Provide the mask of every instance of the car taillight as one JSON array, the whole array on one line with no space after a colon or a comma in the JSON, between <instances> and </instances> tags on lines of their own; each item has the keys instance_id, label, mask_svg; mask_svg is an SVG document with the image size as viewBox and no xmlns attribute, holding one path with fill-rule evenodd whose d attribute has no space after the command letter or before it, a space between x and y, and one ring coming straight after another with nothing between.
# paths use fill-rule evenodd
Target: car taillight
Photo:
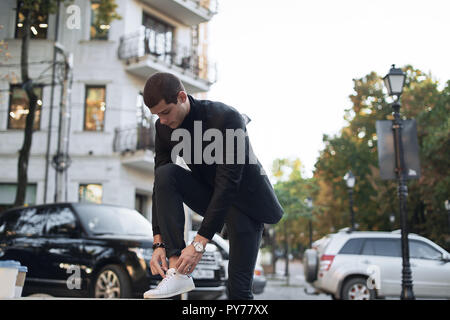
<instances>
[{"instance_id":1,"label":"car taillight","mask_svg":"<svg viewBox=\"0 0 450 320\"><path fill-rule=\"evenodd\" d=\"M320 260L320 271L327 271L329 270L331 266L335 256L333 255L322 255L321 259Z\"/></svg>"},{"instance_id":2,"label":"car taillight","mask_svg":"<svg viewBox=\"0 0 450 320\"><path fill-rule=\"evenodd\" d=\"M261 270L254 270L254 274L257 276L261 276L262 274Z\"/></svg>"}]
</instances>

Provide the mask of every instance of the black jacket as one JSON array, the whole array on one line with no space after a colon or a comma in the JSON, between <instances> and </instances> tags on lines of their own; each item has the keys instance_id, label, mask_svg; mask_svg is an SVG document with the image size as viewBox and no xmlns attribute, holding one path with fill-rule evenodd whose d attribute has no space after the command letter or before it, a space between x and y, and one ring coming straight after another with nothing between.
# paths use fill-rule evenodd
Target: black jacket
<instances>
[{"instance_id":1,"label":"black jacket","mask_svg":"<svg viewBox=\"0 0 450 320\"><path fill-rule=\"evenodd\" d=\"M232 164L225 159L226 155L225 149L227 140L226 129L241 129L246 132L245 120L237 110L222 103L205 100L196 100L192 96L188 96L190 103L190 110L180 127L188 130L191 136L191 158L188 158L188 154L182 156L195 177L213 189L213 194L198 233L210 240L216 232L220 232L224 224L225 216L232 205L253 219L264 223L275 224L281 219L283 212L269 180L256 157L252 157L251 147L247 136L245 140L245 164L237 158L237 149L239 145L235 139ZM203 161L198 165L194 158L194 121L201 121L202 135L206 130L214 128L220 130L223 134L224 159L222 164L207 164ZM171 155L172 149L181 141L171 141L173 129L160 123L159 118L156 122L155 161L155 173L159 166L172 162ZM152 220L154 234L159 234L154 193L153 195L153 211ZM202 152L211 142L202 140Z\"/></svg>"}]
</instances>

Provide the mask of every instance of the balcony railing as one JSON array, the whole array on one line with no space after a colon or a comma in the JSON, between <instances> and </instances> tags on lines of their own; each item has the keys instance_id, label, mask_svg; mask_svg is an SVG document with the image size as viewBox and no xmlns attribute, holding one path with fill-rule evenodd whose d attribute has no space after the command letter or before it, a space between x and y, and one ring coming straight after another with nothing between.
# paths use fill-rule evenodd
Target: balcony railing
<instances>
[{"instance_id":1,"label":"balcony railing","mask_svg":"<svg viewBox=\"0 0 450 320\"><path fill-rule=\"evenodd\" d=\"M118 59L125 60L128 65L134 61L139 62L141 57L152 56L160 63L172 68L176 69L181 73L189 76L195 79L200 79L212 84L216 82L216 66L207 61L203 57L198 55L191 49L186 46L178 44L173 45L170 51L164 50L163 45L159 46L150 41L150 29L143 26L137 31L121 37L118 52Z\"/></svg>"},{"instance_id":2,"label":"balcony railing","mask_svg":"<svg viewBox=\"0 0 450 320\"><path fill-rule=\"evenodd\" d=\"M126 153L127 152L133 152L139 150L154 150L155 146L155 133L154 126L147 127L141 126L136 127L126 128L116 128L115 133L113 147L114 152Z\"/></svg>"}]
</instances>

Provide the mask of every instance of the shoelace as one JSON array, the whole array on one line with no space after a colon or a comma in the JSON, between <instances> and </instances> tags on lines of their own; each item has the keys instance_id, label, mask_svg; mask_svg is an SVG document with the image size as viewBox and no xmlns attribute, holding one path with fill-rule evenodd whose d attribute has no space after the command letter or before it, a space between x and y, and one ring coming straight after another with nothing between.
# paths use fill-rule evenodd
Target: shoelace
<instances>
[{"instance_id":1,"label":"shoelace","mask_svg":"<svg viewBox=\"0 0 450 320\"><path fill-rule=\"evenodd\" d=\"M159 289L163 287L167 282L168 279L173 277L174 275L175 277L175 273L169 273L171 274L167 274L165 278L163 278L163 280L158 284L157 289Z\"/></svg>"}]
</instances>

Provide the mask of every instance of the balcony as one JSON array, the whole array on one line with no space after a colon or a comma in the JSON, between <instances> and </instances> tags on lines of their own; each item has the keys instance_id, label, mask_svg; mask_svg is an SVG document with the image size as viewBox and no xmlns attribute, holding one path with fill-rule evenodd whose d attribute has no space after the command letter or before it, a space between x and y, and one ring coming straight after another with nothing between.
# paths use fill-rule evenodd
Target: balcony
<instances>
[{"instance_id":1,"label":"balcony","mask_svg":"<svg viewBox=\"0 0 450 320\"><path fill-rule=\"evenodd\" d=\"M149 36L149 29L142 26L138 31L121 37L118 52L118 57L125 62L127 71L142 78L146 79L152 74L156 72L168 72L176 75L183 83L187 92L191 94L201 92L209 91L210 87L216 80L216 68L203 57L198 55L192 50L185 46L175 44L170 51L165 51L160 47L156 48L155 44L150 45Z\"/></svg>"},{"instance_id":2,"label":"balcony","mask_svg":"<svg viewBox=\"0 0 450 320\"><path fill-rule=\"evenodd\" d=\"M141 0L145 3L172 18L182 23L187 26L192 26L209 21L217 12L218 8L218 4L217 0Z\"/></svg>"},{"instance_id":3,"label":"balcony","mask_svg":"<svg viewBox=\"0 0 450 320\"><path fill-rule=\"evenodd\" d=\"M113 152L120 152L121 161L123 165L145 172L153 173L154 165L155 132L154 126L147 127L139 126L138 127L124 128L116 128L113 145Z\"/></svg>"}]
</instances>

